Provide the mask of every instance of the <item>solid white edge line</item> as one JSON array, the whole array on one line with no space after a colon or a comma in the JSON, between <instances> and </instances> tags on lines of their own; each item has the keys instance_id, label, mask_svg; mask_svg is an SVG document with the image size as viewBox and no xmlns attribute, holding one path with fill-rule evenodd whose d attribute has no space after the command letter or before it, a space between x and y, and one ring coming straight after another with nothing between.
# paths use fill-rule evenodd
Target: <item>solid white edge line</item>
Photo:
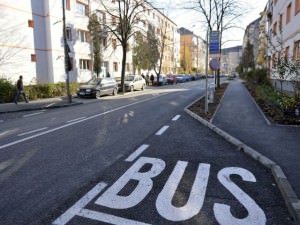
<instances>
[{"instance_id":1,"label":"solid white edge line","mask_svg":"<svg viewBox=\"0 0 300 225\"><path fill-rule=\"evenodd\" d=\"M177 121L181 116L182 115L177 115L171 120L173 121Z\"/></svg>"},{"instance_id":2,"label":"solid white edge line","mask_svg":"<svg viewBox=\"0 0 300 225\"><path fill-rule=\"evenodd\" d=\"M108 185L106 183L100 182L92 189L78 201L70 208L59 217L51 224L54 225L64 225L70 221L74 216L78 215L79 212L94 198Z\"/></svg>"},{"instance_id":3,"label":"solid white edge line","mask_svg":"<svg viewBox=\"0 0 300 225\"><path fill-rule=\"evenodd\" d=\"M49 128L47 127L43 127L45 128L42 128L30 131L19 134L16 136L23 136L29 134L30 134L41 131Z\"/></svg>"},{"instance_id":4,"label":"solid white edge line","mask_svg":"<svg viewBox=\"0 0 300 225\"><path fill-rule=\"evenodd\" d=\"M111 224L122 225L129 225L127 224L134 225L150 225L150 224L137 221L120 217L104 213L100 212L98 212L86 209L82 209L78 214L80 216L94 220Z\"/></svg>"},{"instance_id":5,"label":"solid white edge line","mask_svg":"<svg viewBox=\"0 0 300 225\"><path fill-rule=\"evenodd\" d=\"M155 135L161 135L170 127L168 126L164 126L158 131L157 131Z\"/></svg>"},{"instance_id":6,"label":"solid white edge line","mask_svg":"<svg viewBox=\"0 0 300 225\"><path fill-rule=\"evenodd\" d=\"M83 119L87 118L85 117L81 117L79 118L67 121L66 123L70 123L73 122Z\"/></svg>"},{"instance_id":7,"label":"solid white edge line","mask_svg":"<svg viewBox=\"0 0 300 225\"><path fill-rule=\"evenodd\" d=\"M51 106L57 103L52 103L48 105L47 104L46 108Z\"/></svg>"},{"instance_id":8,"label":"solid white edge line","mask_svg":"<svg viewBox=\"0 0 300 225\"><path fill-rule=\"evenodd\" d=\"M23 115L23 118L29 117L37 115L44 113L45 112L39 112L35 113Z\"/></svg>"},{"instance_id":9,"label":"solid white edge line","mask_svg":"<svg viewBox=\"0 0 300 225\"><path fill-rule=\"evenodd\" d=\"M159 97L169 94L167 93L165 94L164 94L147 99L146 99L136 102L126 105L118 107L114 109L92 116L89 117L81 120L66 124L56 128L42 132L38 134L31 136L3 145L0 146L0 149L3 149L25 141L30 140L37 137L54 132L55 131L68 127L73 125L79 123L96 118L119 110L124 109L137 104L152 100L158 97Z\"/></svg>"},{"instance_id":10,"label":"solid white edge line","mask_svg":"<svg viewBox=\"0 0 300 225\"><path fill-rule=\"evenodd\" d=\"M132 162L141 154L150 146L146 144L144 144L142 145L137 149L126 159L124 160L127 162Z\"/></svg>"}]
</instances>

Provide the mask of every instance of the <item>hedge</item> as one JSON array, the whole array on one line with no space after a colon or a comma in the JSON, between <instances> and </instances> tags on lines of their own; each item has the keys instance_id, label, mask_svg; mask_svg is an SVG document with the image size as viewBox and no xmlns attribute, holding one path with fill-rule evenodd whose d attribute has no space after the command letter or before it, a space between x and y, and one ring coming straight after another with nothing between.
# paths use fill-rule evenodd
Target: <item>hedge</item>
<instances>
[{"instance_id":1,"label":"hedge","mask_svg":"<svg viewBox=\"0 0 300 225\"><path fill-rule=\"evenodd\" d=\"M64 96L66 95L66 83L60 82L62 83L50 84L41 84L25 86L24 87L26 94L29 99L30 100L34 100L44 98L50 98ZM0 78L0 103L2 103L13 102L16 94L16 85L15 85L10 81L6 79L2 78ZM79 84L77 83L70 83L70 93L71 95L75 94ZM20 96L21 101L22 100L22 96Z\"/></svg>"}]
</instances>

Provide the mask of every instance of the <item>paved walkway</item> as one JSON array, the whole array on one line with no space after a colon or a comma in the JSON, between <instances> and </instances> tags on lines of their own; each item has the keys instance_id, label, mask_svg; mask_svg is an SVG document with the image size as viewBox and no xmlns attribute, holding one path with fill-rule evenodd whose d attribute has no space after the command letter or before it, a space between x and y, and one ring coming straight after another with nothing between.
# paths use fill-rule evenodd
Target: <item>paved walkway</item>
<instances>
[{"instance_id":1,"label":"paved walkway","mask_svg":"<svg viewBox=\"0 0 300 225\"><path fill-rule=\"evenodd\" d=\"M281 126L273 124L269 125L265 119L263 114L252 98L247 90L240 80L235 80L230 83L226 91L218 111L217 111L212 123L240 140L246 144L267 157L279 165L285 173L288 179L299 198L300 196L300 127L285 126Z\"/></svg>"}]
</instances>

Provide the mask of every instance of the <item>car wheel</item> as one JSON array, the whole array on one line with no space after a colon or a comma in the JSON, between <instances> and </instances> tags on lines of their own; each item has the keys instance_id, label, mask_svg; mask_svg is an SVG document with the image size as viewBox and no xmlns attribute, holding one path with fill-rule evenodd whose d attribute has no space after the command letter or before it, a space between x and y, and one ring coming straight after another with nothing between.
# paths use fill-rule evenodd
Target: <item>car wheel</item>
<instances>
[{"instance_id":1,"label":"car wheel","mask_svg":"<svg viewBox=\"0 0 300 225\"><path fill-rule=\"evenodd\" d=\"M134 86L130 86L130 92L133 92L134 90Z\"/></svg>"},{"instance_id":2,"label":"car wheel","mask_svg":"<svg viewBox=\"0 0 300 225\"><path fill-rule=\"evenodd\" d=\"M143 83L141 90L144 91L145 89L145 85Z\"/></svg>"},{"instance_id":3,"label":"car wheel","mask_svg":"<svg viewBox=\"0 0 300 225\"><path fill-rule=\"evenodd\" d=\"M113 94L115 97L118 93L118 89L116 88L115 88L114 87L112 95Z\"/></svg>"},{"instance_id":4,"label":"car wheel","mask_svg":"<svg viewBox=\"0 0 300 225\"><path fill-rule=\"evenodd\" d=\"M99 99L100 99L101 95L100 91L98 90L96 93L96 98Z\"/></svg>"}]
</instances>

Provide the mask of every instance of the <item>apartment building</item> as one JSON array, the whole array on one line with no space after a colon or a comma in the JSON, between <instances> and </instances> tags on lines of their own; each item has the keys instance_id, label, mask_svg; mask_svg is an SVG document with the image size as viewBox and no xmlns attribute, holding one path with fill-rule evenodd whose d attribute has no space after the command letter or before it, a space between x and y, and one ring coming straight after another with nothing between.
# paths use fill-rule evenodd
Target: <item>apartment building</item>
<instances>
[{"instance_id":1,"label":"apartment building","mask_svg":"<svg viewBox=\"0 0 300 225\"><path fill-rule=\"evenodd\" d=\"M270 41L268 48L269 64L268 62L270 73L271 71L270 77L275 83L277 79L276 72L272 69L275 62L276 57L284 55L287 59L293 61L300 60L300 0L269 0L266 9L268 17L268 26L269 28L268 37ZM286 88L289 89L291 88L289 84L287 83ZM287 76L286 81L290 80Z\"/></svg>"},{"instance_id":2,"label":"apartment building","mask_svg":"<svg viewBox=\"0 0 300 225\"><path fill-rule=\"evenodd\" d=\"M242 55L242 51L243 47L241 46L234 46L236 47L226 48L222 49L221 60L221 67L220 69L222 74L229 74L227 75L233 74L236 72L236 68L237 68L240 62Z\"/></svg>"},{"instance_id":3,"label":"apartment building","mask_svg":"<svg viewBox=\"0 0 300 225\"><path fill-rule=\"evenodd\" d=\"M17 81L19 74L23 75L25 85L39 83L51 83L64 82L66 78L64 63L64 49L63 34L62 11L62 1L41 0L22 0L17 3L7 0L1 0L0 7L0 14L1 18L0 23L1 28L0 43L0 76L4 76L13 81ZM118 20L109 14L100 2L95 0L65 0L66 34L72 68L69 73L70 81L81 82L85 82L93 76L91 51L93 47L91 43L91 37L88 27L89 17L92 13L96 13L101 23L105 23L109 26L117 26ZM152 24L159 34L162 21L168 28L167 32L168 42L165 57L163 61L163 72L167 73L175 70L176 65L179 61L179 37L176 24L161 12L156 9L149 3L145 1L144 8L145 21L137 26L138 29L147 29L148 24ZM102 50L102 55L103 59L101 76L105 76L108 74L113 77L121 77L122 48L115 37L111 35L106 35L105 29L102 29L103 33ZM129 48L127 52L127 58L126 73L133 73L132 58L132 49L134 45L134 38L132 37L129 42ZM107 0L104 7L114 7L118 2L111 0Z\"/></svg>"},{"instance_id":4,"label":"apartment building","mask_svg":"<svg viewBox=\"0 0 300 225\"><path fill-rule=\"evenodd\" d=\"M206 43L201 37L196 35L191 31L183 27L179 29L180 31L180 60L181 64L180 73L185 72L189 73L196 72L204 72L205 68L206 47Z\"/></svg>"}]
</instances>

